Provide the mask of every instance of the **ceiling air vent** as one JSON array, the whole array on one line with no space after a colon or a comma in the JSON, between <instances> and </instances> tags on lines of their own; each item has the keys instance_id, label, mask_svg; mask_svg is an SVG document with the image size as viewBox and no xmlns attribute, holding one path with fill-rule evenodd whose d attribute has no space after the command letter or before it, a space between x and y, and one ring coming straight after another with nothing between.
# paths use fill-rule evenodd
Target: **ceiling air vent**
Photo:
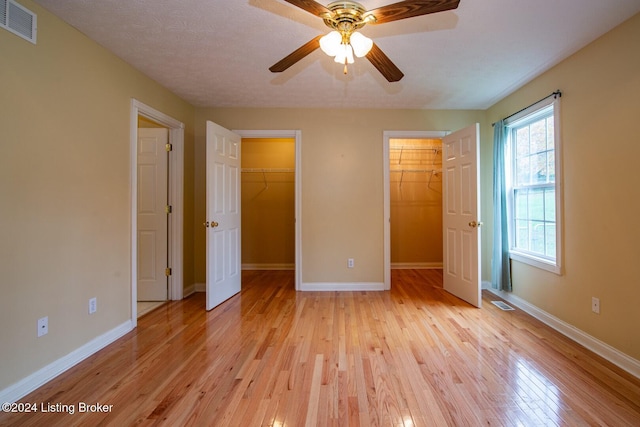
<instances>
[{"instance_id":1,"label":"ceiling air vent","mask_svg":"<svg viewBox=\"0 0 640 427\"><path fill-rule=\"evenodd\" d=\"M37 22L37 16L31 11L12 0L0 0L0 27L4 28L13 33L35 44L36 44Z\"/></svg>"}]
</instances>

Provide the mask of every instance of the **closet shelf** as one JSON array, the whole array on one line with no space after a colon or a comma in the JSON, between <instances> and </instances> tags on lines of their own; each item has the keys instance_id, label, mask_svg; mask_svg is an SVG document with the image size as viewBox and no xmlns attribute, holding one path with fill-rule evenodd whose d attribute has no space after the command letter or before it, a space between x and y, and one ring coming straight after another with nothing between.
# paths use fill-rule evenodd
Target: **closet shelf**
<instances>
[{"instance_id":1,"label":"closet shelf","mask_svg":"<svg viewBox=\"0 0 640 427\"><path fill-rule=\"evenodd\" d=\"M267 179L266 174L269 173L292 173L296 170L292 168L241 168L241 173L258 173L262 174L265 189L269 188Z\"/></svg>"}]
</instances>

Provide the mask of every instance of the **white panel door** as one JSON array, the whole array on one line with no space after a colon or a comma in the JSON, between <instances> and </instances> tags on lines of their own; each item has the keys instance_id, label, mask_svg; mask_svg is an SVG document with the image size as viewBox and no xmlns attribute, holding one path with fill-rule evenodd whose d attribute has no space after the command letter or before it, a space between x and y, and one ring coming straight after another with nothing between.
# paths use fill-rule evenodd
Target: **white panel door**
<instances>
[{"instance_id":1,"label":"white panel door","mask_svg":"<svg viewBox=\"0 0 640 427\"><path fill-rule=\"evenodd\" d=\"M444 260L443 273L444 289L462 299L477 307L481 306L479 230L478 175L478 147L479 125L475 124L446 136L443 140L443 244Z\"/></svg>"},{"instance_id":2,"label":"white panel door","mask_svg":"<svg viewBox=\"0 0 640 427\"><path fill-rule=\"evenodd\" d=\"M228 130L208 121L206 139L206 253L207 262L206 285L206 309L210 310L237 293L241 290L241 254L240 167L240 136Z\"/></svg>"},{"instance_id":3,"label":"white panel door","mask_svg":"<svg viewBox=\"0 0 640 427\"><path fill-rule=\"evenodd\" d=\"M168 129L160 128L147 129L139 128L138 132L137 157L137 192L138 196L137 205L137 301L167 301L167 285L168 281L165 270L168 265L168 221L166 209L168 201L168 153L165 148L168 141Z\"/></svg>"}]
</instances>

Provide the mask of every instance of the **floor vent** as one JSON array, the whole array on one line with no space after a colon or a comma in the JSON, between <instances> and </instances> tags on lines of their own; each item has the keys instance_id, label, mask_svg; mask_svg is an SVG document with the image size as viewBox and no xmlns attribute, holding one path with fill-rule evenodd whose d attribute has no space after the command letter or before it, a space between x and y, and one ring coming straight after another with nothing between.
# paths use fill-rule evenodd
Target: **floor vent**
<instances>
[{"instance_id":1,"label":"floor vent","mask_svg":"<svg viewBox=\"0 0 640 427\"><path fill-rule=\"evenodd\" d=\"M504 311L510 311L515 310L515 309L504 302L502 301L492 301L490 302L499 308Z\"/></svg>"},{"instance_id":2,"label":"floor vent","mask_svg":"<svg viewBox=\"0 0 640 427\"><path fill-rule=\"evenodd\" d=\"M0 0L0 27L4 28L9 31L29 41L34 44L36 44L37 25L37 15L14 1L15 0Z\"/></svg>"}]
</instances>

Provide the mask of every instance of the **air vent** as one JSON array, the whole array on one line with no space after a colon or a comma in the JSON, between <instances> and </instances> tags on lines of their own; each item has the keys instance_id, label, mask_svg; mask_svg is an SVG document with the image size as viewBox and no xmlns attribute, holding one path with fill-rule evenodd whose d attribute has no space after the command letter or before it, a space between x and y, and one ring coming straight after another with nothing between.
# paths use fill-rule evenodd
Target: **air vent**
<instances>
[{"instance_id":1,"label":"air vent","mask_svg":"<svg viewBox=\"0 0 640 427\"><path fill-rule=\"evenodd\" d=\"M514 308L502 301L492 301L490 302L499 308L504 311L510 311L515 310Z\"/></svg>"},{"instance_id":2,"label":"air vent","mask_svg":"<svg viewBox=\"0 0 640 427\"><path fill-rule=\"evenodd\" d=\"M0 26L34 44L36 44L37 24L37 16L31 11L12 0L0 0Z\"/></svg>"}]
</instances>

